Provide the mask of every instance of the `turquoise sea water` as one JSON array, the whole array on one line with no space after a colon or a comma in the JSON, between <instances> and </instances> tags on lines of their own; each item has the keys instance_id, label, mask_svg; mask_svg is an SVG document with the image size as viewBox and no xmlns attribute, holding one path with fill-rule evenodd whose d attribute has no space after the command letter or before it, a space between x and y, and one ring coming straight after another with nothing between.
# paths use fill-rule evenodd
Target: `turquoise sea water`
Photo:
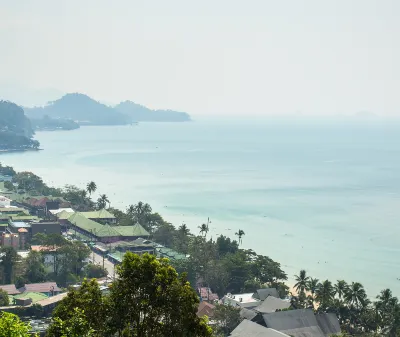
<instances>
[{"instance_id":1,"label":"turquoise sea water","mask_svg":"<svg viewBox=\"0 0 400 337\"><path fill-rule=\"evenodd\" d=\"M400 297L400 229L400 124L380 121L310 121L304 120L280 121L275 119L246 121L201 121L190 123L143 123L137 126L111 127L87 127L67 132L41 132L36 135L45 151L24 153L1 154L0 161L21 170L30 170L42 176L46 182L58 186L68 183L83 186L92 179L98 184L98 193L107 193L113 206L124 207L140 200L148 202L160 213L177 226L184 222L194 230L209 217L212 222L210 235L224 234L232 237L239 228L244 230L243 247L251 248L280 262L290 278L304 267L311 275L320 279L362 281L371 297L385 287L390 287Z\"/></svg>"}]
</instances>

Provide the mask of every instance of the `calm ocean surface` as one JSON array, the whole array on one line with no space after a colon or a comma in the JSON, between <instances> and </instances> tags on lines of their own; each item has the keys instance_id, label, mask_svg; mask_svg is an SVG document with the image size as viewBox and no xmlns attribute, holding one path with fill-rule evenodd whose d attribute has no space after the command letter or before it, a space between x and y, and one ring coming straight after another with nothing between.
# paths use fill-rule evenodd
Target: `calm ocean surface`
<instances>
[{"instance_id":1,"label":"calm ocean surface","mask_svg":"<svg viewBox=\"0 0 400 337\"><path fill-rule=\"evenodd\" d=\"M42 176L46 182L58 186L69 183L84 187L88 181L94 180L98 186L98 193L107 193L113 206L123 207L141 200L149 202L153 209L178 226L184 221L193 231L210 216L212 222L210 235L224 234L232 237L239 228L245 231L243 245L280 262L291 279L303 267L312 276L320 279L361 281L371 296L388 286L400 297L400 229L400 123L375 121L285 121L273 120L245 121L201 121L190 123L143 123L137 126L105 127L84 127L79 130L66 132L41 132L36 135L44 151L24 153L1 154L0 161L19 170L30 170Z\"/></svg>"}]
</instances>

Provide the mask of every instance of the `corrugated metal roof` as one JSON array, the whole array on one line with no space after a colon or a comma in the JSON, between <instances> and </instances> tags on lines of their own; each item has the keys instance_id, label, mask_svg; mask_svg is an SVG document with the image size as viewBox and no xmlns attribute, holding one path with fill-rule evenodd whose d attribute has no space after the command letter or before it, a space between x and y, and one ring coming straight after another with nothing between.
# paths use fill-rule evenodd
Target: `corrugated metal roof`
<instances>
[{"instance_id":1,"label":"corrugated metal roof","mask_svg":"<svg viewBox=\"0 0 400 337\"><path fill-rule=\"evenodd\" d=\"M316 314L315 316L319 326L324 334L327 335L335 334L339 334L341 331L340 325L337 317L336 314L332 313L322 313L320 314Z\"/></svg>"},{"instance_id":2,"label":"corrugated metal roof","mask_svg":"<svg viewBox=\"0 0 400 337\"><path fill-rule=\"evenodd\" d=\"M283 333L270 328L266 328L263 326L248 320L244 319L232 332L230 336L233 337L290 337Z\"/></svg>"},{"instance_id":3,"label":"corrugated metal roof","mask_svg":"<svg viewBox=\"0 0 400 337\"><path fill-rule=\"evenodd\" d=\"M240 312L240 317L246 319L251 320L257 316L257 313L252 309L242 308Z\"/></svg>"},{"instance_id":4,"label":"corrugated metal roof","mask_svg":"<svg viewBox=\"0 0 400 337\"><path fill-rule=\"evenodd\" d=\"M285 301L278 298L272 296L268 296L259 306L255 308L255 310L261 313L272 313L277 311L278 310L286 309L290 307L291 305L289 301Z\"/></svg>"},{"instance_id":5,"label":"corrugated metal roof","mask_svg":"<svg viewBox=\"0 0 400 337\"><path fill-rule=\"evenodd\" d=\"M324 337L324 333L322 331L319 327L313 311L314 310L308 309L300 309L294 310L284 311L266 314L263 314L263 318L267 327L280 331L294 337Z\"/></svg>"}]
</instances>

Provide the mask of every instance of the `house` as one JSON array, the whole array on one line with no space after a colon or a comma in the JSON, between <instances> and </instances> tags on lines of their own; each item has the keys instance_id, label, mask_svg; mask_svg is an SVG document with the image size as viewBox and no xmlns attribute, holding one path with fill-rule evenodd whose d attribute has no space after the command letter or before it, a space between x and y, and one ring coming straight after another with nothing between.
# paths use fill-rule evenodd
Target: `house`
<instances>
[{"instance_id":1,"label":"house","mask_svg":"<svg viewBox=\"0 0 400 337\"><path fill-rule=\"evenodd\" d=\"M214 314L214 312L215 306L207 302L203 301L201 302L200 302L197 313L197 316L200 317L206 316L210 318L212 318Z\"/></svg>"},{"instance_id":2,"label":"house","mask_svg":"<svg viewBox=\"0 0 400 337\"><path fill-rule=\"evenodd\" d=\"M4 232L0 234L0 246L7 247L12 247L17 250L18 250L20 245L19 236L18 234L6 232Z\"/></svg>"},{"instance_id":3,"label":"house","mask_svg":"<svg viewBox=\"0 0 400 337\"><path fill-rule=\"evenodd\" d=\"M201 299L201 301L210 301L219 300L219 298L217 294L213 293L209 287L199 287L197 290L198 293Z\"/></svg>"},{"instance_id":4,"label":"house","mask_svg":"<svg viewBox=\"0 0 400 337\"><path fill-rule=\"evenodd\" d=\"M29 233L28 229L24 228L20 228L18 229L19 241L19 249L24 250L29 239Z\"/></svg>"},{"instance_id":5,"label":"house","mask_svg":"<svg viewBox=\"0 0 400 337\"><path fill-rule=\"evenodd\" d=\"M272 296L268 296L260 305L253 309L257 312L262 314L267 313L272 313L278 311L276 310L281 310L290 308L291 304L290 301L280 299Z\"/></svg>"},{"instance_id":6,"label":"house","mask_svg":"<svg viewBox=\"0 0 400 337\"><path fill-rule=\"evenodd\" d=\"M4 182L8 181L6 182L11 182L12 180L12 176L6 175L4 175L0 174L0 182Z\"/></svg>"},{"instance_id":7,"label":"house","mask_svg":"<svg viewBox=\"0 0 400 337\"><path fill-rule=\"evenodd\" d=\"M23 221L16 221L10 220L9 225L9 229L14 233L18 233L18 230L22 228L26 229L30 233L31 225Z\"/></svg>"},{"instance_id":8,"label":"house","mask_svg":"<svg viewBox=\"0 0 400 337\"><path fill-rule=\"evenodd\" d=\"M335 314L320 314L323 316L317 317L320 315L315 315L312 309L299 309L295 310L292 310L263 314L264 326L284 333L293 337L326 337L335 334L339 334L341 331L338 320Z\"/></svg>"},{"instance_id":9,"label":"house","mask_svg":"<svg viewBox=\"0 0 400 337\"><path fill-rule=\"evenodd\" d=\"M117 220L115 216L111 213L105 209L100 209L102 210L87 212L80 212L80 214L91 220L104 224L116 224Z\"/></svg>"},{"instance_id":10,"label":"house","mask_svg":"<svg viewBox=\"0 0 400 337\"><path fill-rule=\"evenodd\" d=\"M29 292L20 293L17 295L13 296L16 305L20 305L24 306L25 305L34 304L39 301L40 301L49 297L46 294L38 292L31 292L33 291Z\"/></svg>"},{"instance_id":11,"label":"house","mask_svg":"<svg viewBox=\"0 0 400 337\"><path fill-rule=\"evenodd\" d=\"M3 208L9 208L11 205L12 200L4 196L0 195L0 207Z\"/></svg>"},{"instance_id":12,"label":"house","mask_svg":"<svg viewBox=\"0 0 400 337\"><path fill-rule=\"evenodd\" d=\"M263 326L245 319L230 333L230 337L291 337L286 334L273 329L267 328Z\"/></svg>"},{"instance_id":13,"label":"house","mask_svg":"<svg viewBox=\"0 0 400 337\"><path fill-rule=\"evenodd\" d=\"M243 308L248 308L248 309L257 307L261 304L260 300L253 297L253 293L235 294L231 294L229 293L223 297L222 300L223 304L235 306Z\"/></svg>"},{"instance_id":14,"label":"house","mask_svg":"<svg viewBox=\"0 0 400 337\"><path fill-rule=\"evenodd\" d=\"M57 256L57 247L50 246L32 245L31 248L32 251L41 252L43 257L43 263L47 272L52 273L50 272L55 272L55 265Z\"/></svg>"},{"instance_id":15,"label":"house","mask_svg":"<svg viewBox=\"0 0 400 337\"><path fill-rule=\"evenodd\" d=\"M61 290L57 285L56 282L45 282L43 283L42 283L25 284L25 286L18 289L21 293L28 292L35 292L44 294L48 296L52 296L62 292L62 288Z\"/></svg>"},{"instance_id":16,"label":"house","mask_svg":"<svg viewBox=\"0 0 400 337\"><path fill-rule=\"evenodd\" d=\"M19 289L18 291L14 284L10 284L6 285L0 285L0 289L6 292L7 292L8 295L13 295L20 294L20 293Z\"/></svg>"}]
</instances>

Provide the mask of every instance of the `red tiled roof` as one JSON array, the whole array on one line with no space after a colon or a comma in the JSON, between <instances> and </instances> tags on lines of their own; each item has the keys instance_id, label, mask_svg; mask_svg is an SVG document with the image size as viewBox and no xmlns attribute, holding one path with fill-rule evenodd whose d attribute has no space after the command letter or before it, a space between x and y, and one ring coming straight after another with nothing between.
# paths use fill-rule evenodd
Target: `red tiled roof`
<instances>
[{"instance_id":1,"label":"red tiled roof","mask_svg":"<svg viewBox=\"0 0 400 337\"><path fill-rule=\"evenodd\" d=\"M202 317L206 315L209 317L212 317L215 306L207 302L204 301L199 304L197 315L198 317Z\"/></svg>"},{"instance_id":2,"label":"red tiled roof","mask_svg":"<svg viewBox=\"0 0 400 337\"><path fill-rule=\"evenodd\" d=\"M45 293L53 291L58 292L62 290L57 286L56 282L46 282L44 283L39 283L27 284L23 287L19 289L17 289L21 292L38 292Z\"/></svg>"},{"instance_id":3,"label":"red tiled roof","mask_svg":"<svg viewBox=\"0 0 400 337\"><path fill-rule=\"evenodd\" d=\"M8 293L8 295L13 295L21 293L19 292L21 291L17 290L14 284L11 284L7 285L0 285L0 289L1 289Z\"/></svg>"}]
</instances>

